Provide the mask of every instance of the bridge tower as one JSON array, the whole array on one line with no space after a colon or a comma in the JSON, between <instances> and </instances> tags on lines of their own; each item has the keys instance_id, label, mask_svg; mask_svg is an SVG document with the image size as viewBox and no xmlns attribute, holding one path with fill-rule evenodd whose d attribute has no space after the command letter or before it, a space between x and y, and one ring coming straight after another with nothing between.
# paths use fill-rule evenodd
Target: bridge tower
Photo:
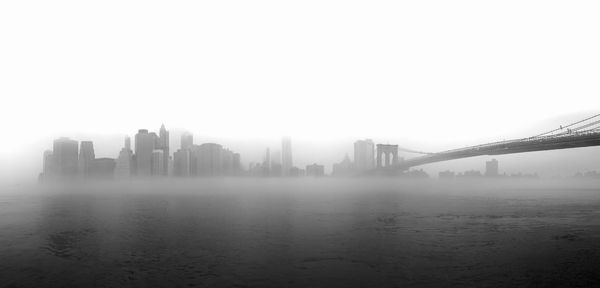
<instances>
[{"instance_id":1,"label":"bridge tower","mask_svg":"<svg viewBox=\"0 0 600 288\"><path fill-rule=\"evenodd\" d=\"M382 144L377 144L377 168L382 168L397 164L398 162L398 145Z\"/></svg>"}]
</instances>

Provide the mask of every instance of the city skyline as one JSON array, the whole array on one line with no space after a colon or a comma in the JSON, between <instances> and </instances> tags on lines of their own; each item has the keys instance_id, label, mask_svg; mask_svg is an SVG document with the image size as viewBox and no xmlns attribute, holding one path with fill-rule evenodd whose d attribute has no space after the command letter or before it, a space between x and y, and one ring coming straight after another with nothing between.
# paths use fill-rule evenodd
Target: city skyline
<instances>
[{"instance_id":1,"label":"city skyline","mask_svg":"<svg viewBox=\"0 0 600 288\"><path fill-rule=\"evenodd\" d=\"M325 172L325 165L314 162L304 168L293 165L292 140L287 136L282 138L280 151L275 152L276 158L271 158L271 149L267 147L262 161L249 163L247 171L243 168L240 153L236 153L216 143L208 143L194 144L193 134L186 132L181 134L180 149L171 154L170 149L169 132L162 123L158 134L144 129L139 129L135 135L134 150L131 150L131 142L129 135L125 137L123 147L116 158L96 158L93 142L88 140L79 142L63 137L54 140L52 151L46 149L43 153L40 180L81 178L111 178L120 179L132 177L144 178L173 176L178 177L250 176L283 177L307 176L320 177L330 174ZM370 139L358 140L354 142L354 159L350 159L346 152L343 162L332 164L330 176L360 176L373 175L429 177L423 169L409 169L425 164L478 156L486 156L571 148L591 147L599 145L598 134L600 113L531 137L497 142L433 153L404 148L396 144L376 144ZM493 159L485 163L485 172L470 170L458 175L473 176L499 177L498 161ZM398 155L399 151L423 155L406 159ZM454 177L455 173L448 170L439 173L440 178ZM537 172L528 175L539 176Z\"/></svg>"}]
</instances>

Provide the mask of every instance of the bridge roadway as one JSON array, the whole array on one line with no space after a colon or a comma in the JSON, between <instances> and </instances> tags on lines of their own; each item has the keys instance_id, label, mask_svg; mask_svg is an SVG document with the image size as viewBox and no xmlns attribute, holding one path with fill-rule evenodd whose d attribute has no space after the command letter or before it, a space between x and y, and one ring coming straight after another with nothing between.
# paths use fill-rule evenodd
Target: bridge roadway
<instances>
[{"instance_id":1,"label":"bridge roadway","mask_svg":"<svg viewBox=\"0 0 600 288\"><path fill-rule=\"evenodd\" d=\"M600 146L600 130L588 131L584 133L578 133L518 139L491 143L440 152L405 160L390 167L395 170L406 170L412 167L431 163L485 155L498 155L551 150L575 148L594 146Z\"/></svg>"}]
</instances>

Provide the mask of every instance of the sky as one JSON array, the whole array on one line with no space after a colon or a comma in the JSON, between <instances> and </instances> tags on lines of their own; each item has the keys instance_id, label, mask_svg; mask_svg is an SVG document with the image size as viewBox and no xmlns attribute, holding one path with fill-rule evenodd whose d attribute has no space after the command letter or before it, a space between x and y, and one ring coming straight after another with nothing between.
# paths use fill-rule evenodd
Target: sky
<instances>
[{"instance_id":1,"label":"sky","mask_svg":"<svg viewBox=\"0 0 600 288\"><path fill-rule=\"evenodd\" d=\"M598 113L600 100L600 1L193 1L22 1L0 1L0 85L2 136L0 143L0 177L37 174L43 153L55 136L80 136L111 143L110 149L99 151L115 158L124 135L132 135L140 128L157 130L163 122L168 128L192 131L198 139L232 140L230 145L242 149L241 143L267 143L274 147L282 136L292 136L299 149L322 146L323 151L337 151L339 155L327 156L342 159L344 150L354 139L372 138L381 143L393 143L419 150L440 150L515 137L522 137L554 128L558 124ZM266 145L257 144L248 150L246 161L257 161ZM298 151L298 155L319 155L313 151ZM313 157L305 162L332 160Z\"/></svg>"}]
</instances>

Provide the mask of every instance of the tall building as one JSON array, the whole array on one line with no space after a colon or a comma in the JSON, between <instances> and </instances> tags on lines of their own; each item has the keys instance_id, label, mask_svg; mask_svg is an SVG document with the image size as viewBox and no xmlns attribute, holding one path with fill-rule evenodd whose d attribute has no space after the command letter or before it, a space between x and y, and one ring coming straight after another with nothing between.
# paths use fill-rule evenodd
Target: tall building
<instances>
[{"instance_id":1,"label":"tall building","mask_svg":"<svg viewBox=\"0 0 600 288\"><path fill-rule=\"evenodd\" d=\"M62 177L73 177L77 175L78 169L78 142L74 140L67 138L64 137L54 140L53 147L53 158L57 176Z\"/></svg>"},{"instance_id":2,"label":"tall building","mask_svg":"<svg viewBox=\"0 0 600 288\"><path fill-rule=\"evenodd\" d=\"M116 161L115 178L120 179L126 179L131 177L133 170L133 153L131 149L130 138L126 136L124 143L124 147L122 148Z\"/></svg>"},{"instance_id":3,"label":"tall building","mask_svg":"<svg viewBox=\"0 0 600 288\"><path fill-rule=\"evenodd\" d=\"M354 173L353 168L353 164L348 155L349 154L346 154L343 160L339 163L337 163L333 165L332 174L334 176L349 176L353 174Z\"/></svg>"},{"instance_id":4,"label":"tall building","mask_svg":"<svg viewBox=\"0 0 600 288\"><path fill-rule=\"evenodd\" d=\"M173 175L181 177L187 177L191 175L191 149L182 149L177 150L174 154Z\"/></svg>"},{"instance_id":5,"label":"tall building","mask_svg":"<svg viewBox=\"0 0 600 288\"><path fill-rule=\"evenodd\" d=\"M193 150L193 154L195 162L196 175L201 176L221 176L222 174L223 156L222 158L223 151L222 146L218 144L212 143L204 143L200 145L195 145Z\"/></svg>"},{"instance_id":6,"label":"tall building","mask_svg":"<svg viewBox=\"0 0 600 288\"><path fill-rule=\"evenodd\" d=\"M151 161L152 165L151 174L154 176L164 176L164 151L160 149L155 149L152 153L152 159Z\"/></svg>"},{"instance_id":7,"label":"tall building","mask_svg":"<svg viewBox=\"0 0 600 288\"><path fill-rule=\"evenodd\" d=\"M233 156L233 164L234 176L240 176L242 173L241 161L241 157L239 153L234 153Z\"/></svg>"},{"instance_id":8,"label":"tall building","mask_svg":"<svg viewBox=\"0 0 600 288\"><path fill-rule=\"evenodd\" d=\"M281 177L282 175L281 155L281 153L277 150L276 150L271 153L271 163L270 167L271 173L269 174L273 177Z\"/></svg>"},{"instance_id":9,"label":"tall building","mask_svg":"<svg viewBox=\"0 0 600 288\"><path fill-rule=\"evenodd\" d=\"M271 156L270 149L268 148L266 148L264 160L263 165L264 172L265 176L270 176L271 174Z\"/></svg>"},{"instance_id":10,"label":"tall building","mask_svg":"<svg viewBox=\"0 0 600 288\"><path fill-rule=\"evenodd\" d=\"M315 163L314 164L306 166L306 176L317 177L323 177L324 175L324 167L323 165L319 165Z\"/></svg>"},{"instance_id":11,"label":"tall building","mask_svg":"<svg viewBox=\"0 0 600 288\"><path fill-rule=\"evenodd\" d=\"M375 145L371 139L364 140L359 140L354 143L354 165L357 172L361 172L369 170L375 168Z\"/></svg>"},{"instance_id":12,"label":"tall building","mask_svg":"<svg viewBox=\"0 0 600 288\"><path fill-rule=\"evenodd\" d=\"M222 152L222 171L223 175L228 176L233 176L234 174L234 154L231 150L227 149L223 149Z\"/></svg>"},{"instance_id":13,"label":"tall building","mask_svg":"<svg viewBox=\"0 0 600 288\"><path fill-rule=\"evenodd\" d=\"M152 175L152 154L155 149L156 139L155 140L156 134L152 133L148 133L148 130L144 129L140 129L135 136L135 170L137 176L147 177Z\"/></svg>"},{"instance_id":14,"label":"tall building","mask_svg":"<svg viewBox=\"0 0 600 288\"><path fill-rule=\"evenodd\" d=\"M181 149L191 149L193 145L193 135L187 132L186 132L182 134L181 139Z\"/></svg>"},{"instance_id":15,"label":"tall building","mask_svg":"<svg viewBox=\"0 0 600 288\"><path fill-rule=\"evenodd\" d=\"M115 159L109 158L98 158L91 161L90 165L90 169L89 176L94 178L101 179L112 179L115 174L115 168L116 164Z\"/></svg>"},{"instance_id":16,"label":"tall building","mask_svg":"<svg viewBox=\"0 0 600 288\"><path fill-rule=\"evenodd\" d=\"M496 177L499 175L498 162L496 159L492 159L492 160L486 162L486 166L485 175L487 177Z\"/></svg>"},{"instance_id":17,"label":"tall building","mask_svg":"<svg viewBox=\"0 0 600 288\"><path fill-rule=\"evenodd\" d=\"M285 176L290 176L290 170L293 166L291 139L288 137L284 137L282 140L282 175Z\"/></svg>"},{"instance_id":18,"label":"tall building","mask_svg":"<svg viewBox=\"0 0 600 288\"><path fill-rule=\"evenodd\" d=\"M92 141L81 141L80 146L78 164L78 169L81 176L86 177L90 177L90 170L92 162L95 158L93 143Z\"/></svg>"},{"instance_id":19,"label":"tall building","mask_svg":"<svg viewBox=\"0 0 600 288\"><path fill-rule=\"evenodd\" d=\"M163 151L162 170L158 173L166 176L168 175L168 166L170 154L169 147L169 133L166 129L163 123L159 131L159 136L157 140L157 147L155 147L155 149L159 149Z\"/></svg>"}]
</instances>

